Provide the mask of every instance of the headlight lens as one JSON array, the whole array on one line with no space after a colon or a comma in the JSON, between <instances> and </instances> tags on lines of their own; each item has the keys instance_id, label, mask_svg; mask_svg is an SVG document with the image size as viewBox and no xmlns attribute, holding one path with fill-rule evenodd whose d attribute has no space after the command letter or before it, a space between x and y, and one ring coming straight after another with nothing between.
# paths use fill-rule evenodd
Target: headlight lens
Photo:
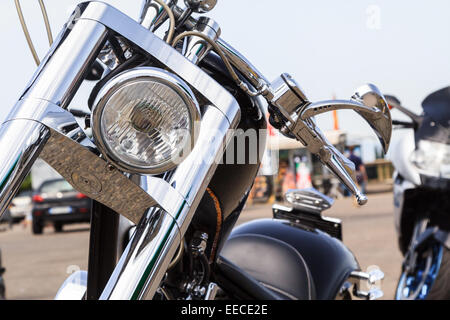
<instances>
[{"instance_id":1,"label":"headlight lens","mask_svg":"<svg viewBox=\"0 0 450 320\"><path fill-rule=\"evenodd\" d=\"M450 145L442 143L425 140L420 140L418 144L418 148L413 153L410 159L413 165L423 174L429 176L436 177L440 177L450 179Z\"/></svg>"},{"instance_id":2,"label":"headlight lens","mask_svg":"<svg viewBox=\"0 0 450 320\"><path fill-rule=\"evenodd\" d=\"M200 113L198 104L194 95L188 86L180 79L174 75L160 69L144 67L130 70L119 75L108 82L100 92L94 104L93 115L93 130L96 141L103 154L118 167L126 171L136 173L159 174L174 168L187 156L194 146L196 135L196 121L200 120Z\"/></svg>"}]
</instances>

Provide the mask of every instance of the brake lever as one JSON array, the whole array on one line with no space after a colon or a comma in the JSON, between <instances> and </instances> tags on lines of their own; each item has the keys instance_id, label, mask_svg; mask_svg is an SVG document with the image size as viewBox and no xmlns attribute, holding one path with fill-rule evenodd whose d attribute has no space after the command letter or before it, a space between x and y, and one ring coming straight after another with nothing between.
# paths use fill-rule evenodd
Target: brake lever
<instances>
[{"instance_id":1,"label":"brake lever","mask_svg":"<svg viewBox=\"0 0 450 320\"><path fill-rule=\"evenodd\" d=\"M351 100L329 101L314 104L309 102L302 90L291 76L287 74L283 74L270 85L270 91L265 93L265 98L269 101L271 108L275 108L281 115L283 119L283 123L280 129L283 134L296 139L303 143L308 150L319 157L323 164L327 166L355 196L360 206L367 203L368 199L357 187L355 176L355 165L338 151L326 138L314 121L314 116L329 111L341 109L352 109L362 116L370 125L377 134L385 152L389 149L392 130L392 122L388 106L383 96L375 85L367 85L358 89Z\"/></svg>"},{"instance_id":2,"label":"brake lever","mask_svg":"<svg viewBox=\"0 0 450 320\"><path fill-rule=\"evenodd\" d=\"M311 152L317 155L323 164L327 166L333 174L341 180L341 181L355 196L359 205L365 205L369 199L360 191L356 183L355 170L355 164L349 160L329 142L325 136L316 124L312 118L305 120L299 118L290 132L296 139L301 141L308 149Z\"/></svg>"}]
</instances>

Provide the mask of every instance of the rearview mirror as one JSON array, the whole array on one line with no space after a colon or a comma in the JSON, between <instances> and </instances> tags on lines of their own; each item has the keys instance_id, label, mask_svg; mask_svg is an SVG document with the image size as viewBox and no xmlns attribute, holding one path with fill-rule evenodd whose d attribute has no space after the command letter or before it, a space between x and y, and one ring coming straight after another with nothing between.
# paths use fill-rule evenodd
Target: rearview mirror
<instances>
[{"instance_id":1,"label":"rearview mirror","mask_svg":"<svg viewBox=\"0 0 450 320\"><path fill-rule=\"evenodd\" d=\"M406 115L413 120L415 126L419 125L422 121L422 117L418 115L406 108L402 106L402 105L399 99L394 96L390 95L385 95L387 101L390 109L396 109Z\"/></svg>"}]
</instances>

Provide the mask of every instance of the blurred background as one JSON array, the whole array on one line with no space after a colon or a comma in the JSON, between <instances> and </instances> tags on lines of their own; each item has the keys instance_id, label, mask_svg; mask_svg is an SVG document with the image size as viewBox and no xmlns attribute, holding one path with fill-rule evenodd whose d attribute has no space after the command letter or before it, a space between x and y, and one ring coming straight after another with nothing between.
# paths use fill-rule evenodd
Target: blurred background
<instances>
[{"instance_id":1,"label":"blurred background","mask_svg":"<svg viewBox=\"0 0 450 320\"><path fill-rule=\"evenodd\" d=\"M368 82L376 84L383 93L393 94L399 98L403 105L418 113L423 99L432 92L449 85L450 63L449 21L450 2L445 0L418 1L358 0L335 1L331 0L305 1L289 0L267 1L219 0L215 9L207 15L218 22L222 29L222 37L244 54L269 79L275 79L280 73L287 72L294 76L310 100L348 99L357 87ZM271 138L279 140L279 147L268 152L242 221L270 215L270 205L276 201L282 201L283 193L290 188L314 187L339 199L338 204L326 213L344 220L344 242L360 257L362 266L379 265L387 274L385 285L386 297L391 299L400 270L401 256L397 248L393 218L392 179L393 167L389 159L382 154L380 146L370 127L351 111L340 111L319 116L318 123L332 143L348 155L352 152L361 159L367 170L367 188L371 201L366 208L357 208L340 185L301 144L285 140L272 131ZM10 210L10 217L3 218L0 246L7 271L5 275L9 299L51 299L67 274L87 267L89 200L64 183L44 162L38 162ZM17 100L36 68L26 43L15 9L13 0L0 1L0 27L4 48L0 53L2 76L0 80L0 94L4 107L0 108L0 121L7 117L5 110ZM22 1L22 7L30 32L41 58L47 53L48 45L38 1ZM45 0L54 36L58 33L80 0ZM53 209L54 214L73 214L71 218L63 223L44 223L41 231L32 223L31 212ZM137 20L142 1L138 0L107 0L111 4ZM393 140L413 139L411 130L394 131ZM84 97L77 98L71 103L81 109L86 109ZM393 109L393 118L403 120L408 119ZM82 89L89 93L88 85Z\"/></svg>"}]
</instances>

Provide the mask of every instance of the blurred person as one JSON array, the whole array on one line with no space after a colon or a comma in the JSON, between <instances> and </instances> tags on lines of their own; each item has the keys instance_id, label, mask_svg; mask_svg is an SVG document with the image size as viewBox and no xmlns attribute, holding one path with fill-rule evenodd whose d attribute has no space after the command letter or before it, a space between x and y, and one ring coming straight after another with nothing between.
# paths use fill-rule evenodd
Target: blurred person
<instances>
[{"instance_id":1,"label":"blurred person","mask_svg":"<svg viewBox=\"0 0 450 320\"><path fill-rule=\"evenodd\" d=\"M289 165L289 162L283 159L280 163L278 179L277 189L277 199L278 201L282 201L284 200L284 196L287 191L291 189L296 189L296 181L295 176L291 169Z\"/></svg>"},{"instance_id":2,"label":"blurred person","mask_svg":"<svg viewBox=\"0 0 450 320\"><path fill-rule=\"evenodd\" d=\"M349 160L353 162L355 166L355 170L356 178L358 184L363 194L366 194L368 177L367 175L365 166L361 158L354 153L355 149L353 146L349 148L350 156L349 155Z\"/></svg>"},{"instance_id":3,"label":"blurred person","mask_svg":"<svg viewBox=\"0 0 450 320\"><path fill-rule=\"evenodd\" d=\"M21 223L23 228L26 229L30 226L31 226L32 222L32 213L31 211L27 213L25 218L21 221L23 222Z\"/></svg>"}]
</instances>

